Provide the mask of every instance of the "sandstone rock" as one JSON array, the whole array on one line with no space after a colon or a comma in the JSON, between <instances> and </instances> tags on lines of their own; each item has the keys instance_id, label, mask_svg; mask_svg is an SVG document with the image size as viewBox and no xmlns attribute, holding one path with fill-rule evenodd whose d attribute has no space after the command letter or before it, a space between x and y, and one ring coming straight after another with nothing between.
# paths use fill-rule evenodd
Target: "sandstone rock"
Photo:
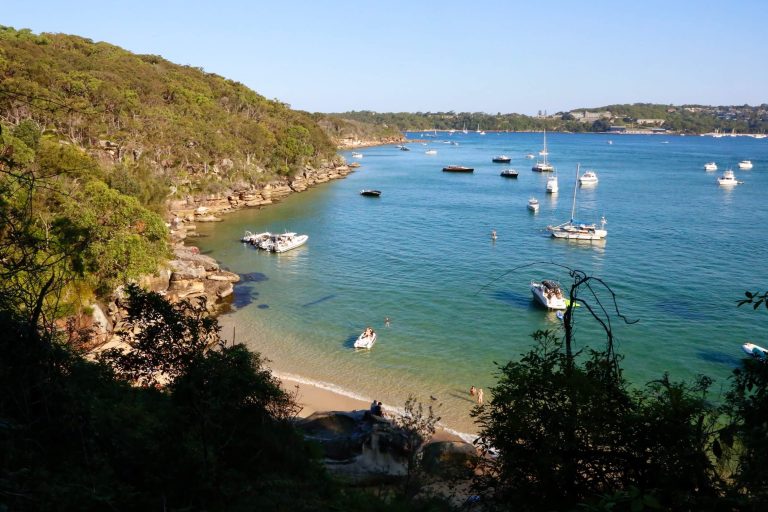
<instances>
[{"instance_id":1,"label":"sandstone rock","mask_svg":"<svg viewBox=\"0 0 768 512\"><path fill-rule=\"evenodd\" d=\"M408 457L405 448L405 440L402 434L387 420L371 415L366 411L353 411L351 412L326 412L316 413L301 422L299 426L305 433L306 437L319 443L323 449L326 459L326 467L335 474L353 482L370 484L399 478L406 474Z\"/></svg>"},{"instance_id":2,"label":"sandstone rock","mask_svg":"<svg viewBox=\"0 0 768 512\"><path fill-rule=\"evenodd\" d=\"M207 276L207 279L216 281L220 281L237 282L240 280L240 276L237 274L225 271L217 271L219 272L212 273Z\"/></svg>"},{"instance_id":3,"label":"sandstone rock","mask_svg":"<svg viewBox=\"0 0 768 512\"><path fill-rule=\"evenodd\" d=\"M467 476L471 474L476 464L478 455L475 447L471 444L464 442L446 441L430 443L424 447L422 462L422 466L425 471L436 476Z\"/></svg>"},{"instance_id":4,"label":"sandstone rock","mask_svg":"<svg viewBox=\"0 0 768 512\"><path fill-rule=\"evenodd\" d=\"M223 219L214 215L206 215L202 216L197 216L195 217L195 221L200 222L221 222Z\"/></svg>"}]
</instances>

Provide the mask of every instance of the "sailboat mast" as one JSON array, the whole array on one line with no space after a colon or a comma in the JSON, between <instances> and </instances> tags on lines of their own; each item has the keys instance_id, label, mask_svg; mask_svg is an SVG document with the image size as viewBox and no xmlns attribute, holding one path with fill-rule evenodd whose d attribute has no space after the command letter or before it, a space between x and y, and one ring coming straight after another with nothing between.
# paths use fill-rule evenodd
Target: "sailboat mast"
<instances>
[{"instance_id":1,"label":"sailboat mast","mask_svg":"<svg viewBox=\"0 0 768 512\"><path fill-rule=\"evenodd\" d=\"M578 180L580 164L578 162L577 164L576 175L575 184L574 182L573 200L572 204L571 223L573 223L575 216L576 194L577 192Z\"/></svg>"}]
</instances>

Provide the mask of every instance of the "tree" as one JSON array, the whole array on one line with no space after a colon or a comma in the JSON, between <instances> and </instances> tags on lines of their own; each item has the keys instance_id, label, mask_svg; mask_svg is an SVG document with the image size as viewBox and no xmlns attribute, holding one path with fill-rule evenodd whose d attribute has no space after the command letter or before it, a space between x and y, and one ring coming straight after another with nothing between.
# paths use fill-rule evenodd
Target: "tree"
<instances>
[{"instance_id":1,"label":"tree","mask_svg":"<svg viewBox=\"0 0 768 512\"><path fill-rule=\"evenodd\" d=\"M411 393L406 400L403 414L395 417L394 422L403 434L405 439L405 449L408 455L408 473L405 482L406 495L411 492L415 482L414 478L420 463L423 448L433 436L436 430L436 426L440 419L436 414L431 404L424 410L423 404L417 400Z\"/></svg>"},{"instance_id":2,"label":"tree","mask_svg":"<svg viewBox=\"0 0 768 512\"><path fill-rule=\"evenodd\" d=\"M517 360L499 366L498 381L491 389L491 400L485 405L475 407L472 413L480 427L479 446L488 456L483 459L484 471L475 479L475 489L500 509L529 510L569 510L581 503L593 503L615 493L638 492L672 509L694 509L709 506L716 501L723 487L709 455L709 448L714 438L716 415L706 395L710 382L706 377L691 385L673 382L666 376L634 392L623 379L619 356L614 353L611 315L620 315L614 294L604 281L571 269L570 304L564 315L562 340L553 331L537 331L533 336L537 346ZM578 302L606 332L605 349L575 349L573 335L574 305ZM600 290L608 292L609 301L601 297ZM615 313L609 314L608 304L612 302Z\"/></svg>"},{"instance_id":3,"label":"tree","mask_svg":"<svg viewBox=\"0 0 768 512\"><path fill-rule=\"evenodd\" d=\"M144 291L135 284L130 284L126 286L129 330L122 333L122 338L131 346L131 350L116 348L102 352L101 359L113 366L120 376L139 385L152 386L164 381L172 383L190 367L210 347L221 344L218 322L207 314L204 298L195 304L186 300L174 305L157 293Z\"/></svg>"},{"instance_id":4,"label":"tree","mask_svg":"<svg viewBox=\"0 0 768 512\"><path fill-rule=\"evenodd\" d=\"M755 510L765 509L768 505L768 469L764 463L768 458L768 364L761 358L748 357L733 371L731 388L727 394L723 412L729 420L721 432L716 454L725 462L734 464L733 473L733 491L738 500ZM744 299L738 301L738 306L751 305L756 310L764 303L768 308L768 292L751 292L747 291Z\"/></svg>"}]
</instances>

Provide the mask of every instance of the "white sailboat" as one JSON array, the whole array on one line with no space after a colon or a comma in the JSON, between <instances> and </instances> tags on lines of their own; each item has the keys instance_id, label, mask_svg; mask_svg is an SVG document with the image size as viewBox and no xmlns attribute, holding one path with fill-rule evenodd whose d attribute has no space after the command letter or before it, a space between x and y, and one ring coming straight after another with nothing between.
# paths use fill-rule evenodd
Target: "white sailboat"
<instances>
[{"instance_id":1,"label":"white sailboat","mask_svg":"<svg viewBox=\"0 0 768 512\"><path fill-rule=\"evenodd\" d=\"M607 235L607 230L605 229L606 219L602 216L599 229L595 223L589 224L583 223L575 220L576 196L578 186L578 175L580 165L577 164L576 175L577 178L574 187L573 199L571 216L570 220L562 224L555 226L548 226L547 230L551 232L554 238L578 240L603 240Z\"/></svg>"},{"instance_id":2,"label":"white sailboat","mask_svg":"<svg viewBox=\"0 0 768 512\"><path fill-rule=\"evenodd\" d=\"M549 163L547 158L548 154L546 138L546 129L544 129L544 136L543 149L538 153L544 158L541 160L537 160L537 163L532 167L532 171L537 172L554 172L555 168Z\"/></svg>"},{"instance_id":3,"label":"white sailboat","mask_svg":"<svg viewBox=\"0 0 768 512\"><path fill-rule=\"evenodd\" d=\"M480 124L478 122L478 127L476 131L476 133L480 134L481 135L485 135L486 133L486 132L481 130L480 128Z\"/></svg>"}]
</instances>

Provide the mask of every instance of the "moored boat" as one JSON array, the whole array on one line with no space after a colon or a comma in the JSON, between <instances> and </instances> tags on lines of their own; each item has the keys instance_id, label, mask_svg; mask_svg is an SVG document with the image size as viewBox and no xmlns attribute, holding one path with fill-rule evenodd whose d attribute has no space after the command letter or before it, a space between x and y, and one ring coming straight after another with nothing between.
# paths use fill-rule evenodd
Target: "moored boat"
<instances>
[{"instance_id":1,"label":"moored boat","mask_svg":"<svg viewBox=\"0 0 768 512\"><path fill-rule=\"evenodd\" d=\"M376 340L377 336L372 328L368 327L363 333L361 333L354 343L354 348L371 349Z\"/></svg>"},{"instance_id":2,"label":"moored boat","mask_svg":"<svg viewBox=\"0 0 768 512\"><path fill-rule=\"evenodd\" d=\"M555 168L547 161L548 153L546 139L546 130L544 130L543 137L544 137L543 148L539 153L543 158L541 160L537 160L537 163L532 167L532 171L537 172L554 172Z\"/></svg>"},{"instance_id":3,"label":"moored boat","mask_svg":"<svg viewBox=\"0 0 768 512\"><path fill-rule=\"evenodd\" d=\"M269 238L258 244L258 247L269 252L282 253L296 248L306 243L308 239L308 235L299 235L296 233L290 232L286 232L281 234L272 234Z\"/></svg>"},{"instance_id":4,"label":"moored boat","mask_svg":"<svg viewBox=\"0 0 768 512\"><path fill-rule=\"evenodd\" d=\"M507 163L511 162L511 157L510 157L506 155L499 155L492 158L492 162L497 163Z\"/></svg>"},{"instance_id":5,"label":"moored boat","mask_svg":"<svg viewBox=\"0 0 768 512\"><path fill-rule=\"evenodd\" d=\"M425 154L430 155L435 155L437 154L437 150L433 149L430 149L425 151Z\"/></svg>"},{"instance_id":6,"label":"moored boat","mask_svg":"<svg viewBox=\"0 0 768 512\"><path fill-rule=\"evenodd\" d=\"M717 166L715 162L708 162L704 164L704 170L707 171L715 171L717 170Z\"/></svg>"},{"instance_id":7,"label":"moored boat","mask_svg":"<svg viewBox=\"0 0 768 512\"><path fill-rule=\"evenodd\" d=\"M363 158L363 154L358 152L354 152L350 155L354 158L360 159Z\"/></svg>"},{"instance_id":8,"label":"moored boat","mask_svg":"<svg viewBox=\"0 0 768 512\"><path fill-rule=\"evenodd\" d=\"M567 308L567 303L560 284L552 280L543 280L540 282L532 281L530 286L533 296L540 304L549 309L558 310L563 310Z\"/></svg>"},{"instance_id":9,"label":"moored boat","mask_svg":"<svg viewBox=\"0 0 768 512\"><path fill-rule=\"evenodd\" d=\"M504 169L506 170L501 171L500 176L508 178L518 178L519 172L513 169Z\"/></svg>"},{"instance_id":10,"label":"moored boat","mask_svg":"<svg viewBox=\"0 0 768 512\"><path fill-rule=\"evenodd\" d=\"M365 190L361 190L360 195L364 196L373 197L378 197L381 195L381 191L377 190L369 189L363 189Z\"/></svg>"},{"instance_id":11,"label":"moored boat","mask_svg":"<svg viewBox=\"0 0 768 512\"><path fill-rule=\"evenodd\" d=\"M249 243L257 246L259 242L268 238L272 235L268 232L259 233L255 234L249 231L245 231L245 235L241 238L241 242L245 243Z\"/></svg>"},{"instance_id":12,"label":"moored boat","mask_svg":"<svg viewBox=\"0 0 768 512\"><path fill-rule=\"evenodd\" d=\"M764 360L768 360L768 350L753 343L747 342L742 345L742 348L745 353L754 357L758 359Z\"/></svg>"},{"instance_id":13,"label":"moored boat","mask_svg":"<svg viewBox=\"0 0 768 512\"><path fill-rule=\"evenodd\" d=\"M717 178L718 184L722 186L734 186L743 182L736 180L735 176L732 170L729 169L724 172L722 176Z\"/></svg>"},{"instance_id":14,"label":"moored boat","mask_svg":"<svg viewBox=\"0 0 768 512\"><path fill-rule=\"evenodd\" d=\"M535 197L534 199L533 197L528 200L527 207L530 211L534 212L538 212L539 208L539 202Z\"/></svg>"},{"instance_id":15,"label":"moored boat","mask_svg":"<svg viewBox=\"0 0 768 512\"><path fill-rule=\"evenodd\" d=\"M547 178L546 188L546 192L549 193L554 194L558 193L559 189L558 183L558 179L556 175L552 175Z\"/></svg>"},{"instance_id":16,"label":"moored boat","mask_svg":"<svg viewBox=\"0 0 768 512\"><path fill-rule=\"evenodd\" d=\"M447 172L468 173L472 173L474 170L474 168L463 166L454 165L450 165L443 168L442 169L443 172Z\"/></svg>"},{"instance_id":17,"label":"moored boat","mask_svg":"<svg viewBox=\"0 0 768 512\"><path fill-rule=\"evenodd\" d=\"M738 163L738 165L739 169L744 170L749 170L753 168L753 163L749 160L743 160Z\"/></svg>"},{"instance_id":18,"label":"moored boat","mask_svg":"<svg viewBox=\"0 0 768 512\"><path fill-rule=\"evenodd\" d=\"M574 183L574 188L571 217L569 221L556 226L548 226L547 229L551 233L553 238L573 240L603 240L607 235L607 231L605 228L606 220L603 216L600 221L600 227L593 223L591 224L580 222L575 219L577 183ZM580 165L577 165L576 175L578 175Z\"/></svg>"},{"instance_id":19,"label":"moored boat","mask_svg":"<svg viewBox=\"0 0 768 512\"><path fill-rule=\"evenodd\" d=\"M581 185L594 185L598 183L598 179L596 173L588 170L583 173L578 179Z\"/></svg>"}]
</instances>

